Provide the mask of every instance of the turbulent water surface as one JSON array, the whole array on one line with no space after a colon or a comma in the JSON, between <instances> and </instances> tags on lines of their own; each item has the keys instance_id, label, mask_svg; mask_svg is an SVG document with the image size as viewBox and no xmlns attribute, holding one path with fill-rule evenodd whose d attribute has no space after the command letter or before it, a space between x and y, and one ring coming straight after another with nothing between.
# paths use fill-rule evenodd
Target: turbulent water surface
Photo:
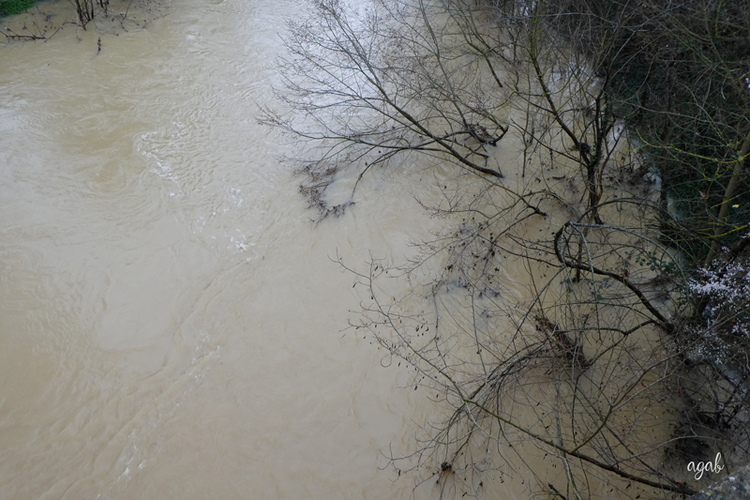
<instances>
[{"instance_id":1,"label":"turbulent water surface","mask_svg":"<svg viewBox=\"0 0 750 500\"><path fill-rule=\"evenodd\" d=\"M313 224L290 163L281 159L300 152L255 122L259 106L270 100L285 21L305 10L295 1L229 0L188 0L157 4L128 13L131 19L84 30L67 23L49 42L13 42L0 47L0 405L0 498L409 498L416 482L388 468L385 453L409 453L418 427L434 409L424 394L404 389L410 377L401 367L382 368L383 354L362 337L343 330L360 301L353 277L333 262L337 253L355 266L374 256L402 260L412 251L409 243L440 223L429 219L411 195L430 198L432 187L408 179L422 175L419 168L374 175L361 187L356 206L343 217ZM73 15L69 3L40 4L44 14L35 18L59 25ZM45 28L20 19L5 20L21 34ZM438 499L442 489L432 479L419 495Z\"/></svg>"}]
</instances>

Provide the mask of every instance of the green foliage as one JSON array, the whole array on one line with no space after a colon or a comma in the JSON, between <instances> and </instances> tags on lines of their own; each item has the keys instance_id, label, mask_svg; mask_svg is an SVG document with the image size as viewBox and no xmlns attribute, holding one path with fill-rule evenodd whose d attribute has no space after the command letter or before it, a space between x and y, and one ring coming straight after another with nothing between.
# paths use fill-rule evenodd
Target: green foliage
<instances>
[{"instance_id":1,"label":"green foliage","mask_svg":"<svg viewBox=\"0 0 750 500\"><path fill-rule=\"evenodd\" d=\"M596 74L605 80L616 118L627 121L630 130L641 139L650 164L657 167L662 177L665 197L673 202L679 214L679 225L668 224L663 228L670 239L677 242L690 259L701 266L716 235L723 246L730 246L744 230L750 217L750 176L743 175L731 197L731 207L724 221L717 218L743 141L750 130L750 74L746 57L750 49L750 11L748 2L727 2L723 0L688 0L666 11L662 2L555 0L550 5L565 5L564 15L553 18L554 22L593 63Z\"/></svg>"},{"instance_id":2,"label":"green foliage","mask_svg":"<svg viewBox=\"0 0 750 500\"><path fill-rule=\"evenodd\" d=\"M651 271L658 272L659 274L674 275L678 273L677 265L671 257L667 255L662 251L653 250L651 251L642 251L635 254L629 251L625 252L627 259L624 263L625 267L629 267L630 260L634 257L635 263L642 267L646 267Z\"/></svg>"},{"instance_id":3,"label":"green foliage","mask_svg":"<svg viewBox=\"0 0 750 500\"><path fill-rule=\"evenodd\" d=\"M15 15L24 12L35 4L37 0L0 0L0 16L6 16Z\"/></svg>"}]
</instances>

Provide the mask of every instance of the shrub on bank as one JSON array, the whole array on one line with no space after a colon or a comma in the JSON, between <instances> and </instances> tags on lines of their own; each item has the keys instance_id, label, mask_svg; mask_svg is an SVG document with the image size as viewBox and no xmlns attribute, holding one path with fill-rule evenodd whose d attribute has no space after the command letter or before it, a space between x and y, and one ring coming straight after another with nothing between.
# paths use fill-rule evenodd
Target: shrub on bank
<instances>
[{"instance_id":1,"label":"shrub on bank","mask_svg":"<svg viewBox=\"0 0 750 500\"><path fill-rule=\"evenodd\" d=\"M35 4L37 0L0 0L0 16L6 16L15 15L24 12Z\"/></svg>"},{"instance_id":2,"label":"shrub on bank","mask_svg":"<svg viewBox=\"0 0 750 500\"><path fill-rule=\"evenodd\" d=\"M546 17L561 31L591 60L599 78L608 83L608 94L615 113L638 138L646 159L641 174L648 169L658 169L663 181L663 205L671 209L662 218L662 240L680 252L692 277L687 283L690 306L671 319L675 330L666 338L674 356L673 375L668 384L674 388L678 411L669 452L686 460L707 459L719 447L738 464L750 457L750 364L750 317L749 236L747 232L750 215L750 178L746 173L750 148L750 66L746 63L750 42L750 12L742 2L724 2L717 0L688 0L666 11L660 2L552 0L565 15ZM605 52L599 47L613 47Z\"/></svg>"},{"instance_id":3,"label":"shrub on bank","mask_svg":"<svg viewBox=\"0 0 750 500\"><path fill-rule=\"evenodd\" d=\"M548 18L558 30L567 34L576 48L589 56L600 78L606 80L615 115L624 120L641 140L649 162L644 168L657 167L662 176L664 197L670 200L679 221L665 224L664 230L696 268L708 265L720 246L730 246L737 242L750 220L750 177L737 174L746 165L746 144L750 138L750 67L746 64L750 46L750 13L742 2L724 2L717 0L689 0L666 11L662 2L647 1L643 2L568 0L553 0Z\"/></svg>"}]
</instances>

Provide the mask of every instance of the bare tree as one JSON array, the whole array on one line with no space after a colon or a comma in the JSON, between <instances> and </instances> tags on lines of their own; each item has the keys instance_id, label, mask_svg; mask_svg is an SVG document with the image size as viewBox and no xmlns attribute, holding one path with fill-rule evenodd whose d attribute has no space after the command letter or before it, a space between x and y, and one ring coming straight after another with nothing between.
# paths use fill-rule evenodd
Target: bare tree
<instances>
[{"instance_id":1,"label":"bare tree","mask_svg":"<svg viewBox=\"0 0 750 500\"><path fill-rule=\"evenodd\" d=\"M537 487L558 498L631 497L631 484L652 495L691 494L683 461L701 456L685 429L709 415L686 396L688 353L701 348L701 340L683 334L676 318L690 310L688 280L674 243L658 224L666 220L678 231L689 231L671 216L638 177L644 158L637 152L643 141L629 137L624 124L644 107L624 98L619 82L631 68L619 64L643 16L631 5L572 2L379 0L357 12L334 0L317 0L315 17L291 26L279 110L266 109L261 121L319 144L318 155L302 167L308 178L302 189L325 214L343 212L343 205L329 206L325 190L340 175L361 176L404 155L419 153L457 166L488 181L468 202L459 192L440 206L426 208L449 221L447 230L421 245L422 254L402 270L407 278L430 266L438 278L397 298L382 291L394 264L375 261L364 271L343 262L369 297L351 327L369 332L383 349L415 370L415 388L425 387L448 413L444 421L431 423L432 432L416 453L417 463L444 482L454 478L462 493L477 493L486 471L503 463L522 467L531 446L558 459L564 474L554 477L539 473ZM734 404L730 421L746 422L745 381L710 385L716 404ZM518 173L502 178L495 147L519 161ZM747 459L749 446L744 441L736 452L724 455L733 465ZM719 444L724 436L715 432L709 437ZM397 469L406 463L393 457Z\"/></svg>"},{"instance_id":2,"label":"bare tree","mask_svg":"<svg viewBox=\"0 0 750 500\"><path fill-rule=\"evenodd\" d=\"M106 16L107 14L109 4L109 0L71 0L71 2L74 6L81 26L85 29L87 24L94 19L99 12Z\"/></svg>"},{"instance_id":3,"label":"bare tree","mask_svg":"<svg viewBox=\"0 0 750 500\"><path fill-rule=\"evenodd\" d=\"M494 179L502 178L502 173L488 163L485 147L495 147L509 128L496 117L505 100L499 80L494 85L484 82L476 60L463 60L458 51L463 49L460 37L446 33L448 18L433 15L434 8L423 1L412 8L398 3L377 3L352 20L339 1L313 2L318 15L305 22L292 25L287 43L290 57L282 62L285 85L278 94L288 112L266 109L261 121L322 144L324 153L304 167L311 178L305 189L319 201L332 176L344 166L358 168L360 178L370 169L390 161L400 153L417 152L443 160L449 158L459 166Z\"/></svg>"}]
</instances>

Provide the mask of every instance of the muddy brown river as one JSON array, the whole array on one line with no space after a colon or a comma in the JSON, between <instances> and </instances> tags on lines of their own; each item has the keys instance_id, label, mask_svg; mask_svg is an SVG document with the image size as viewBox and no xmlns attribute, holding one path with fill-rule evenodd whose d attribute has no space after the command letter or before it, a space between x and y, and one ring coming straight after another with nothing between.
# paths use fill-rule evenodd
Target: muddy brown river
<instances>
[{"instance_id":1,"label":"muddy brown river","mask_svg":"<svg viewBox=\"0 0 750 500\"><path fill-rule=\"evenodd\" d=\"M346 325L363 298L353 275L334 262L338 257L355 268L374 258L402 264L416 252L412 242L431 237L446 221L430 218L421 205L443 197L441 188L455 181L455 170L415 158L363 178L354 206L344 216L320 221L299 192L294 158L304 156L306 145L257 124L260 107L272 101L286 21L305 15L304 3L293 0L166 0L143 5L111 2L113 13L131 9L124 21L103 21L85 31L71 23L74 13L69 2L42 3L34 15L4 20L15 34L56 33L49 41L14 41L0 46L0 475L1 499L303 499L432 499L461 497L465 489L447 487L424 470L417 474L397 474L387 457L412 454L427 422L441 411L425 392L413 389L412 374ZM529 498L537 491L522 468L473 490L478 498ZM524 465L538 473L549 465L534 458L534 449ZM343 179L343 190L350 189L353 179Z\"/></svg>"},{"instance_id":2,"label":"muddy brown river","mask_svg":"<svg viewBox=\"0 0 750 500\"><path fill-rule=\"evenodd\" d=\"M351 276L330 260L338 254L356 264L372 255L399 260L411 253L409 242L436 226L417 205L403 171L373 176L347 216L314 224L285 154L293 156L295 146L255 123L258 107L270 99L286 19L301 15L296 1L188 1L159 3L159 13L130 12L151 22L85 31L68 24L47 42L14 42L0 46L0 309L0 497L9 499L306 498L438 498L442 490L432 482L415 490L416 478L397 476L384 455L412 452L417 429L434 408L424 395L405 389L409 377L402 367L382 368L383 353L345 329L349 312L360 304ZM41 3L41 10L58 25L73 16L70 5ZM23 34L39 27L19 18L5 21ZM420 196L429 196L429 187L420 186Z\"/></svg>"}]
</instances>

